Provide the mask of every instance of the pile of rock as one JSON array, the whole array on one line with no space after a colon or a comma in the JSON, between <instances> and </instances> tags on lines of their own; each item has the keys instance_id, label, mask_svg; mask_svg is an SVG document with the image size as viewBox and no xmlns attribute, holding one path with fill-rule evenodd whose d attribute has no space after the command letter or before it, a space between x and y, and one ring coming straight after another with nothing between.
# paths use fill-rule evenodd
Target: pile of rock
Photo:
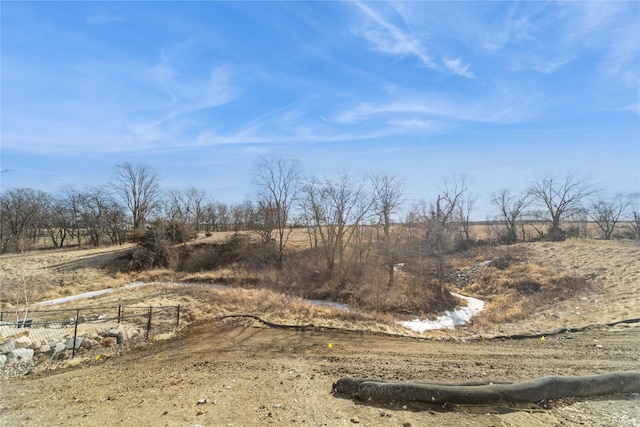
<instances>
[{"instance_id":1,"label":"pile of rock","mask_svg":"<svg viewBox=\"0 0 640 427\"><path fill-rule=\"evenodd\" d=\"M6 376L21 374L35 370L37 366L41 366L50 361L59 361L68 359L74 355L85 355L91 352L99 352L105 350L112 350L118 348L124 344L131 345L145 341L147 332L143 329L130 329L120 325L98 332L90 332L74 337L67 334L62 337L46 336L45 328L18 329L19 333L0 343L0 370Z\"/></svg>"},{"instance_id":2,"label":"pile of rock","mask_svg":"<svg viewBox=\"0 0 640 427\"><path fill-rule=\"evenodd\" d=\"M452 281L455 285L457 287L461 289L473 282L475 276L477 272L486 267L494 266L495 262L490 260L479 263L469 269L465 270L455 270L453 274Z\"/></svg>"}]
</instances>

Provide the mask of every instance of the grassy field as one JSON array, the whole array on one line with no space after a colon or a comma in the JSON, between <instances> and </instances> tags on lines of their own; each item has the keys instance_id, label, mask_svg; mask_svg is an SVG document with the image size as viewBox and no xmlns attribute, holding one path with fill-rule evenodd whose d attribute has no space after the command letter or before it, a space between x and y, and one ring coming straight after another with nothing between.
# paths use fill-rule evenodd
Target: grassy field
<instances>
[{"instance_id":1,"label":"grassy field","mask_svg":"<svg viewBox=\"0 0 640 427\"><path fill-rule=\"evenodd\" d=\"M640 242L624 240L605 241L586 239L571 239L563 242L522 243L502 248L482 247L448 260L451 270L464 271L485 260L508 260L508 264L499 268L486 268L475 274L473 281L465 286L457 286L454 280L447 285L449 289L486 300L486 309L467 330L474 333L504 333L523 330L536 331L549 328L615 321L635 316L640 303ZM19 255L4 255L0 257L0 275L2 279L2 310L15 309L17 296L22 301L21 289L28 287L33 290L32 302L112 287L117 288L134 281L167 282L247 283L247 272L232 265L212 271L189 273L161 270L127 273L117 272L112 267L132 246L76 250L42 250ZM91 300L70 304L66 306L132 303L159 305L181 304L186 309L184 321L192 321L240 312L267 315L272 319L287 322L309 322L315 319L326 324L406 333L395 325L398 315L353 309L347 312L331 308L310 306L297 297L280 294L277 290L240 286L225 291L200 287L158 285L139 289L122 291ZM301 229L292 234L291 247L302 248L307 244L307 237ZM217 233L197 240L198 244L224 241L229 234ZM412 278L399 273L399 282L409 286ZM416 313L406 313L410 318Z\"/></svg>"}]
</instances>

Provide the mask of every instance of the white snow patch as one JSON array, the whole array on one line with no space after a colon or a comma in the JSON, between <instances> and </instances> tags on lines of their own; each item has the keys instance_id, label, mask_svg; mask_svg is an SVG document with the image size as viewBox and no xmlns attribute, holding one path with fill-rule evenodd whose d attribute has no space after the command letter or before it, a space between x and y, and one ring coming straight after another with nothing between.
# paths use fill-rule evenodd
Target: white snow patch
<instances>
[{"instance_id":1,"label":"white snow patch","mask_svg":"<svg viewBox=\"0 0 640 427\"><path fill-rule=\"evenodd\" d=\"M149 285L152 283L139 282L135 282L128 285L118 288L108 288L100 290L92 291L87 292L79 294L36 303L32 306L45 306L61 304L69 302L72 302L84 299L89 299L94 297L103 295L121 290L131 289Z\"/></svg>"},{"instance_id":2,"label":"white snow patch","mask_svg":"<svg viewBox=\"0 0 640 427\"><path fill-rule=\"evenodd\" d=\"M210 287L222 290L230 289L225 285L216 284L196 283L158 282L146 282L138 281L119 288L109 288L93 291L83 293L40 302L33 304L34 307L39 306L47 306L73 302L85 299L89 299L118 291L132 289L152 285L188 286L201 287ZM303 301L316 306L328 306L346 310L349 308L348 304L319 300L314 300L304 299Z\"/></svg>"},{"instance_id":3,"label":"white snow patch","mask_svg":"<svg viewBox=\"0 0 640 427\"><path fill-rule=\"evenodd\" d=\"M404 327L419 333L429 330L452 329L457 325L461 325L470 322L471 318L481 312L484 308L484 301L474 298L465 296L451 292L453 296L467 301L468 305L453 311L447 311L435 320L421 320L418 318L412 321L397 322Z\"/></svg>"}]
</instances>

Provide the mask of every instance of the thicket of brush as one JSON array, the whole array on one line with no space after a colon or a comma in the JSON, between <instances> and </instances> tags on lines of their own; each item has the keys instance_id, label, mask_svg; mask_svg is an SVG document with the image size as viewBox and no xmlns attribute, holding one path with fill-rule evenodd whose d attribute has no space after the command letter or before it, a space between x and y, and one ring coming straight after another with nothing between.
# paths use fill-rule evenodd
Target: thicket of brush
<instances>
[{"instance_id":1,"label":"thicket of brush","mask_svg":"<svg viewBox=\"0 0 640 427\"><path fill-rule=\"evenodd\" d=\"M268 289L291 296L347 303L354 307L383 312L414 314L424 314L453 309L458 301L447 292L445 282L438 278L435 260L428 257L420 257L407 250L403 270L395 271L393 283L389 281L389 269L393 267L386 263L383 255L372 247L364 251L350 250L339 263L327 263L327 255L322 247L288 250L281 259L274 241L257 241L244 234L233 234L223 242L213 243L173 244L164 236L150 230L141 242L121 268L138 271L157 269L171 270L178 273L186 280L205 281L236 286Z\"/></svg>"},{"instance_id":2,"label":"thicket of brush","mask_svg":"<svg viewBox=\"0 0 640 427\"><path fill-rule=\"evenodd\" d=\"M385 260L385 252L376 249L376 244L367 245L365 249L351 248L338 263L327 263L327 255L322 246L287 250L281 258L273 241L257 241L250 236L236 233L221 242L198 242L175 245L157 235L146 237L130 257L129 268L140 271L161 268L157 273L165 276L163 280L179 280L223 284L235 287L270 290L287 296L347 303L353 308L380 313L390 313L395 315L424 316L452 309L461 302L450 295L449 290L453 288L487 300L486 320L501 322L525 318L541 305L568 297L588 287L587 279L553 271L528 262L525 249L521 246L467 246L453 244L445 254L420 251L410 239L395 246L396 256L404 262L394 270L390 280L390 265ZM455 272L471 268L477 263L489 259L494 260L493 265L477 271L464 286L456 282Z\"/></svg>"}]
</instances>

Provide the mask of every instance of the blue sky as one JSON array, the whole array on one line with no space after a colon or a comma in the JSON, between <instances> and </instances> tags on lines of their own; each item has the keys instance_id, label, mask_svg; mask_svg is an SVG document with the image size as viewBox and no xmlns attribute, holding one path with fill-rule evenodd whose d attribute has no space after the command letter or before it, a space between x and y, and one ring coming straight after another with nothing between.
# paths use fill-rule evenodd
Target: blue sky
<instances>
[{"instance_id":1,"label":"blue sky","mask_svg":"<svg viewBox=\"0 0 640 427\"><path fill-rule=\"evenodd\" d=\"M51 192L107 183L112 177L112 166L123 161L145 161L159 173L162 188L196 187L207 191L217 202L240 203L252 192L251 171L262 153L287 154L300 160L307 175L326 176L345 171L357 177L372 172L392 172L405 182L408 201L433 200L444 177L466 175L479 197L476 219L482 219L493 210L487 206L490 192L506 188L520 191L542 174L570 172L590 178L609 192L640 190L640 2L64 2L1 2L1 146L2 188L32 187Z\"/></svg>"}]
</instances>

